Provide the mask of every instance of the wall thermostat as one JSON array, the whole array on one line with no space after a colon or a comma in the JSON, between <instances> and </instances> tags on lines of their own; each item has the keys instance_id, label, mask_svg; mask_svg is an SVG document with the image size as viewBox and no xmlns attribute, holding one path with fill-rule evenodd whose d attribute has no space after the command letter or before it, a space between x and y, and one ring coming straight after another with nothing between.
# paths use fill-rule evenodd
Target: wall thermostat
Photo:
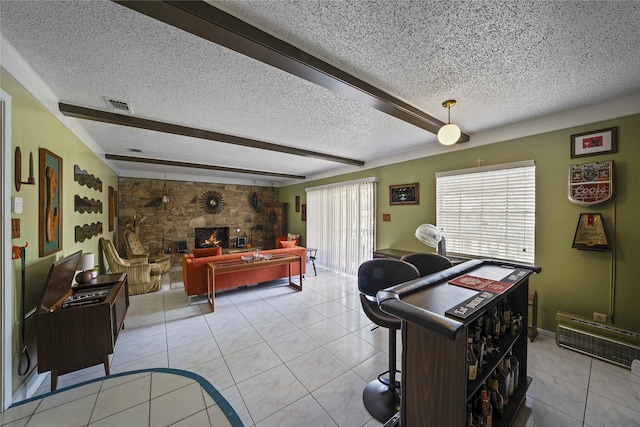
<instances>
[{"instance_id":1,"label":"wall thermostat","mask_svg":"<svg viewBox=\"0 0 640 427\"><path fill-rule=\"evenodd\" d=\"M23 199L20 197L12 197L13 201L12 205L13 213L17 214L21 214L23 211Z\"/></svg>"}]
</instances>

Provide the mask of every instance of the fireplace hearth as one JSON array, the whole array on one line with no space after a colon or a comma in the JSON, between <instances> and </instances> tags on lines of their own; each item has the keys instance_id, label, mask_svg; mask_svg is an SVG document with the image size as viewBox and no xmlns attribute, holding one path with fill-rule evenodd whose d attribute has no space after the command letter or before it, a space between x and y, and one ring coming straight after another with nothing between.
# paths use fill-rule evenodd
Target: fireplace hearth
<instances>
[{"instance_id":1,"label":"fireplace hearth","mask_svg":"<svg viewBox=\"0 0 640 427\"><path fill-rule=\"evenodd\" d=\"M219 246L223 248L229 248L229 237L230 227L206 227L202 228L195 228L195 237L194 248L209 248Z\"/></svg>"}]
</instances>

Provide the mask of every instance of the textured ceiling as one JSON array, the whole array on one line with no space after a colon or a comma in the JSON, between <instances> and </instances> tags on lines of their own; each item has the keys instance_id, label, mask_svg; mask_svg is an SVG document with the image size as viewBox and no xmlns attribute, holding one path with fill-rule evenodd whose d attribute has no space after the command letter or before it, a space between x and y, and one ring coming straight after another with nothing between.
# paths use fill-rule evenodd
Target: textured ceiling
<instances>
[{"instance_id":1,"label":"textured ceiling","mask_svg":"<svg viewBox=\"0 0 640 427\"><path fill-rule=\"evenodd\" d=\"M458 99L451 118L472 138L475 133L640 92L640 2L548 2L340 1L242 1L211 2L212 4L445 121L447 112L441 105L446 98ZM108 1L0 1L0 29L4 37L63 102L107 111L105 96L130 102L137 116L370 162L435 144L435 135L302 79ZM104 153L312 176L345 167L340 163L76 119ZM110 163L123 176L167 174L222 180L266 181L262 176L156 166L117 161ZM282 178L266 178L275 185L288 181ZM128 148L142 149L142 154L129 153Z\"/></svg>"}]
</instances>

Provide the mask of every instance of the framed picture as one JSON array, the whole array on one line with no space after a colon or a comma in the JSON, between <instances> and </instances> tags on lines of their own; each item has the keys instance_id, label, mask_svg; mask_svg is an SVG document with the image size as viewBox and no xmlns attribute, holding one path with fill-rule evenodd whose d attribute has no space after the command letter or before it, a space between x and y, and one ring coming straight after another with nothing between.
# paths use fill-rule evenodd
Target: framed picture
<instances>
[{"instance_id":1,"label":"framed picture","mask_svg":"<svg viewBox=\"0 0 640 427\"><path fill-rule=\"evenodd\" d=\"M62 216L63 162L61 158L48 150L40 147L39 155L39 256L42 257L56 252L62 250L62 227L63 223Z\"/></svg>"},{"instance_id":2,"label":"framed picture","mask_svg":"<svg viewBox=\"0 0 640 427\"><path fill-rule=\"evenodd\" d=\"M301 219L302 221L306 221L307 217L307 213L306 204L302 204L301 207L302 210L301 215Z\"/></svg>"},{"instance_id":3,"label":"framed picture","mask_svg":"<svg viewBox=\"0 0 640 427\"><path fill-rule=\"evenodd\" d=\"M594 131L571 135L571 158L573 158L617 152L617 127L610 128Z\"/></svg>"},{"instance_id":4,"label":"framed picture","mask_svg":"<svg viewBox=\"0 0 640 427\"><path fill-rule=\"evenodd\" d=\"M419 204L419 183L414 183L410 184L393 185L389 186L389 197L390 205L402 205Z\"/></svg>"},{"instance_id":5,"label":"framed picture","mask_svg":"<svg viewBox=\"0 0 640 427\"><path fill-rule=\"evenodd\" d=\"M295 196L295 212L300 212L300 196Z\"/></svg>"}]
</instances>

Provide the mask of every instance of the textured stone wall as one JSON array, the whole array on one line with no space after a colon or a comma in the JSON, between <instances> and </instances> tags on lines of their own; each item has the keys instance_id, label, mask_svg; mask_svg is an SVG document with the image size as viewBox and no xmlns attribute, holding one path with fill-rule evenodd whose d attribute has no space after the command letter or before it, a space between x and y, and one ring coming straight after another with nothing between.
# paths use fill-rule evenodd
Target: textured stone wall
<instances>
[{"instance_id":1,"label":"textured stone wall","mask_svg":"<svg viewBox=\"0 0 640 427\"><path fill-rule=\"evenodd\" d=\"M264 203L278 201L278 188L260 187L195 182L173 181L120 177L119 181L118 198L118 250L125 256L122 236L127 229L136 227L143 245L153 251L171 252L177 250L177 241L186 241L189 253L194 247L194 229L198 227L230 227L230 249L235 248L236 238L247 236L247 242L255 247L266 248L266 220ZM214 214L206 212L202 205L203 195L211 190L223 195L225 203L221 212ZM164 206L161 201L163 188L166 181L170 201ZM255 190L258 197L258 207L255 211L251 204L251 197ZM173 256L173 264L180 264L180 256Z\"/></svg>"}]
</instances>

